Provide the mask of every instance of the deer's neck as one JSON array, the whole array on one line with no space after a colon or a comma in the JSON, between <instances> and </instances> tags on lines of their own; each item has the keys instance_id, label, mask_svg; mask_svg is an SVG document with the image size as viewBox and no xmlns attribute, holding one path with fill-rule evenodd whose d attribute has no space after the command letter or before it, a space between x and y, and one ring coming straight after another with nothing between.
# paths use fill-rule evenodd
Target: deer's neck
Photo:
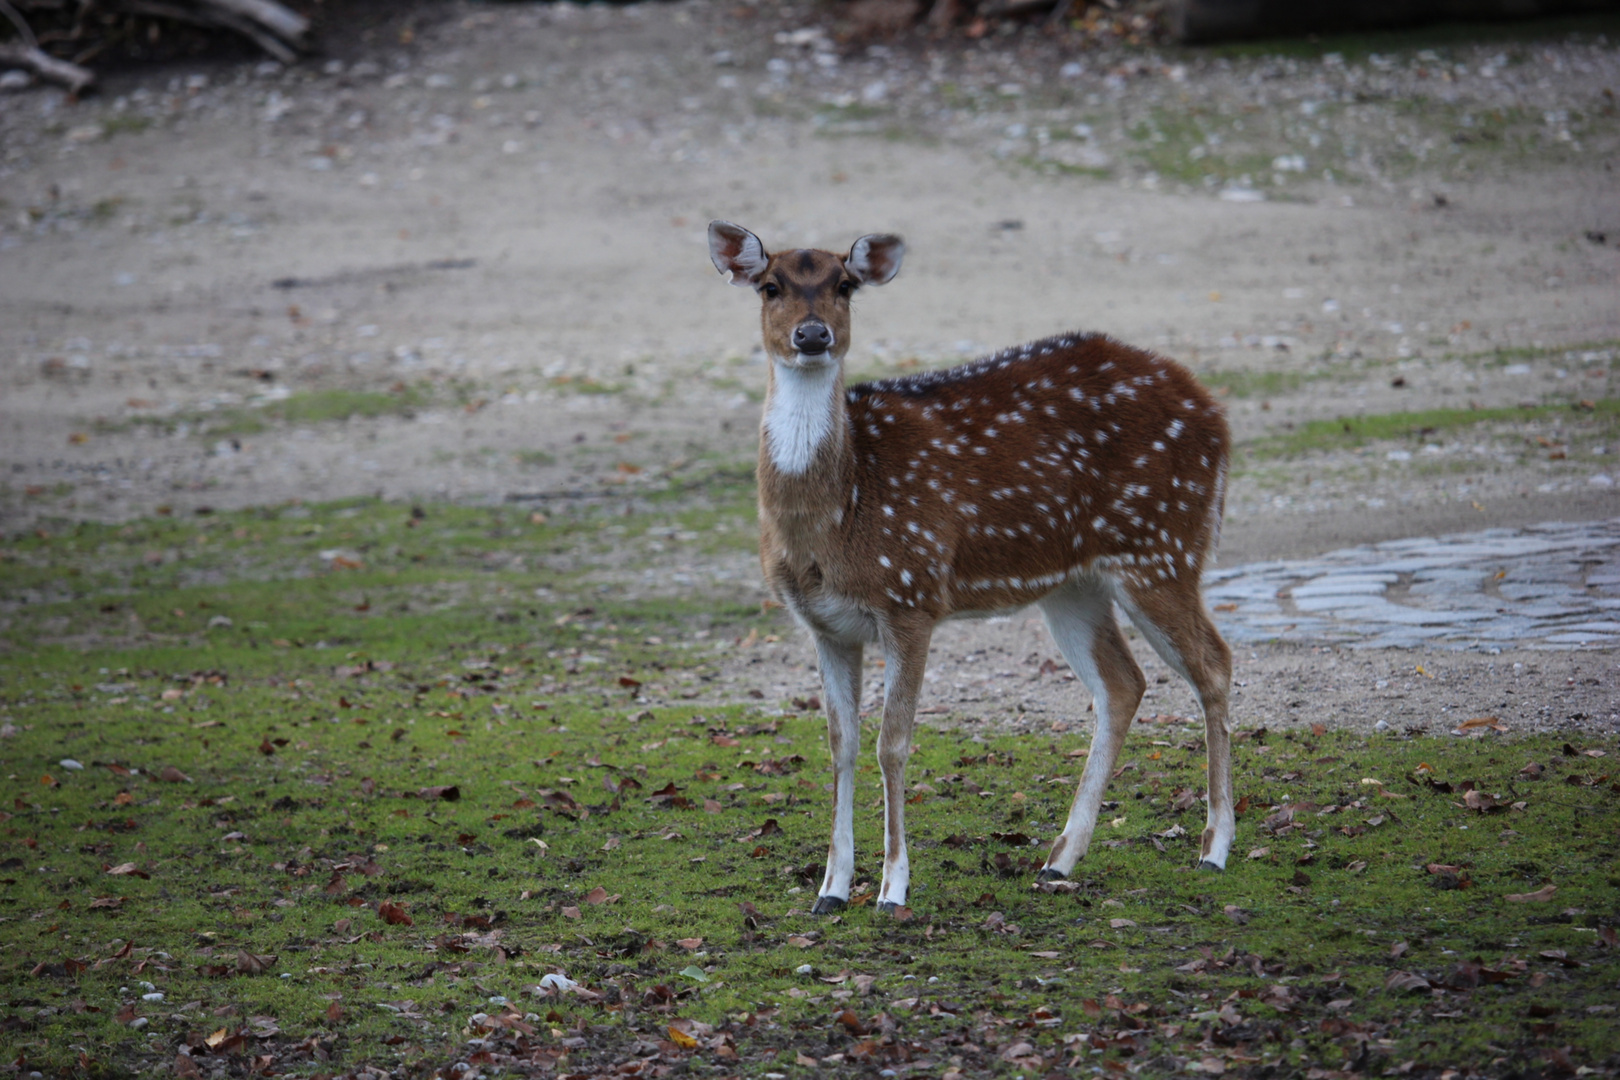
<instances>
[{"instance_id":1,"label":"deer's neck","mask_svg":"<svg viewBox=\"0 0 1620 1080\"><path fill-rule=\"evenodd\" d=\"M770 559L783 559L788 567L803 571L824 560L849 507L852 472L848 413L845 407L841 365L831 364L808 370L774 362L762 422L759 478L763 551L769 549Z\"/></svg>"},{"instance_id":2,"label":"deer's neck","mask_svg":"<svg viewBox=\"0 0 1620 1080\"><path fill-rule=\"evenodd\" d=\"M762 426L762 454L784 481L840 474L847 447L847 414L843 404L842 364L830 363L808 368L793 366L773 359Z\"/></svg>"}]
</instances>

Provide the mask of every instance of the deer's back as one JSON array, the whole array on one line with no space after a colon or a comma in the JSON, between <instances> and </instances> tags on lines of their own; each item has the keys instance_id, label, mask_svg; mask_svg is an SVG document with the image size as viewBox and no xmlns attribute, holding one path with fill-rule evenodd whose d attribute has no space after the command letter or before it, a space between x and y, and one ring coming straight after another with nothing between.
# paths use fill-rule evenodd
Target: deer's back
<instances>
[{"instance_id":1,"label":"deer's back","mask_svg":"<svg viewBox=\"0 0 1620 1080\"><path fill-rule=\"evenodd\" d=\"M856 493L842 536L844 570L881 580L885 601L945 615L1026 604L1082 568L1103 569L1147 581L1198 577L1218 529L1229 439L1223 413L1188 371L1171 361L1098 335L1071 335L1034 342L951 369L861 384L846 390Z\"/></svg>"}]
</instances>

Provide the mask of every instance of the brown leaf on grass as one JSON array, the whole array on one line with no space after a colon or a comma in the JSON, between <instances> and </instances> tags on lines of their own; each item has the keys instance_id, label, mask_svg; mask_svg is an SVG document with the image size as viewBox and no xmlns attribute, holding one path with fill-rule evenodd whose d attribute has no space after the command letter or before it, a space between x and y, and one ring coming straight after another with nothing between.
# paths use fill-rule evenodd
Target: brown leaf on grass
<instances>
[{"instance_id":1,"label":"brown leaf on grass","mask_svg":"<svg viewBox=\"0 0 1620 1080\"><path fill-rule=\"evenodd\" d=\"M814 946L816 942L810 938L798 935L787 937L787 943L801 949L807 949Z\"/></svg>"},{"instance_id":2,"label":"brown leaf on grass","mask_svg":"<svg viewBox=\"0 0 1620 1080\"><path fill-rule=\"evenodd\" d=\"M268 738L265 738L258 747L259 752L265 756L273 756L276 752L276 747L272 744Z\"/></svg>"},{"instance_id":3,"label":"brown leaf on grass","mask_svg":"<svg viewBox=\"0 0 1620 1080\"><path fill-rule=\"evenodd\" d=\"M337 1002L333 1001L329 1005L325 1011L325 1018L330 1023L336 1024L342 1021L345 1014L343 1007Z\"/></svg>"},{"instance_id":4,"label":"brown leaf on grass","mask_svg":"<svg viewBox=\"0 0 1620 1080\"><path fill-rule=\"evenodd\" d=\"M377 909L377 915L390 925L414 925L414 920L402 907L390 901L384 900L379 903Z\"/></svg>"},{"instance_id":5,"label":"brown leaf on grass","mask_svg":"<svg viewBox=\"0 0 1620 1080\"><path fill-rule=\"evenodd\" d=\"M1253 918L1251 913L1235 905L1225 905L1222 912L1229 920L1238 925L1246 925Z\"/></svg>"},{"instance_id":6,"label":"brown leaf on grass","mask_svg":"<svg viewBox=\"0 0 1620 1080\"><path fill-rule=\"evenodd\" d=\"M783 832L775 818L768 818L760 827L739 838L743 841L757 839L778 834Z\"/></svg>"},{"instance_id":7,"label":"brown leaf on grass","mask_svg":"<svg viewBox=\"0 0 1620 1080\"><path fill-rule=\"evenodd\" d=\"M180 1053L176 1055L173 1067L174 1074L178 1078L201 1077L200 1069L189 1054Z\"/></svg>"},{"instance_id":8,"label":"brown leaf on grass","mask_svg":"<svg viewBox=\"0 0 1620 1080\"><path fill-rule=\"evenodd\" d=\"M1561 949L1541 950L1538 955L1543 958L1552 960L1565 967L1576 968L1583 966L1581 962L1568 956L1565 950Z\"/></svg>"},{"instance_id":9,"label":"brown leaf on grass","mask_svg":"<svg viewBox=\"0 0 1620 1080\"><path fill-rule=\"evenodd\" d=\"M1517 894L1505 894L1504 899L1515 903L1547 902L1552 900L1557 890L1557 886L1549 884L1534 892Z\"/></svg>"},{"instance_id":10,"label":"brown leaf on grass","mask_svg":"<svg viewBox=\"0 0 1620 1080\"><path fill-rule=\"evenodd\" d=\"M237 954L236 967L237 972L241 974L262 974L276 963L277 955L257 955L239 949Z\"/></svg>"},{"instance_id":11,"label":"brown leaf on grass","mask_svg":"<svg viewBox=\"0 0 1620 1080\"><path fill-rule=\"evenodd\" d=\"M1477 811L1481 813L1485 813L1501 808L1496 797L1487 793L1474 789L1464 793L1464 806L1468 809Z\"/></svg>"},{"instance_id":12,"label":"brown leaf on grass","mask_svg":"<svg viewBox=\"0 0 1620 1080\"><path fill-rule=\"evenodd\" d=\"M1466 720L1453 730L1452 734L1462 734L1483 729L1493 730L1499 733L1505 733L1510 729L1496 716L1483 716Z\"/></svg>"},{"instance_id":13,"label":"brown leaf on grass","mask_svg":"<svg viewBox=\"0 0 1620 1080\"><path fill-rule=\"evenodd\" d=\"M91 900L90 909L104 909L117 910L121 908L126 898L119 896L100 896Z\"/></svg>"},{"instance_id":14,"label":"brown leaf on grass","mask_svg":"<svg viewBox=\"0 0 1620 1080\"><path fill-rule=\"evenodd\" d=\"M575 906L565 906L560 909L560 913L565 917L578 920L582 917L580 909Z\"/></svg>"},{"instance_id":15,"label":"brown leaf on grass","mask_svg":"<svg viewBox=\"0 0 1620 1080\"><path fill-rule=\"evenodd\" d=\"M605 888L597 886L583 897L583 902L593 906L616 903L621 898L621 894L608 894Z\"/></svg>"},{"instance_id":16,"label":"brown leaf on grass","mask_svg":"<svg viewBox=\"0 0 1620 1080\"><path fill-rule=\"evenodd\" d=\"M800 1066L809 1067L819 1067L820 1063L816 1058L808 1056L801 1051L796 1051L796 1064Z\"/></svg>"},{"instance_id":17,"label":"brown leaf on grass","mask_svg":"<svg viewBox=\"0 0 1620 1080\"><path fill-rule=\"evenodd\" d=\"M427 800L457 801L461 798L461 794L457 785L426 786L417 792L418 797Z\"/></svg>"},{"instance_id":18,"label":"brown leaf on grass","mask_svg":"<svg viewBox=\"0 0 1620 1080\"><path fill-rule=\"evenodd\" d=\"M858 1037L867 1034L869 1029L863 1025L856 1014L852 1010L846 1009L834 1017L834 1022L843 1026L849 1033Z\"/></svg>"},{"instance_id":19,"label":"brown leaf on grass","mask_svg":"<svg viewBox=\"0 0 1620 1080\"><path fill-rule=\"evenodd\" d=\"M164 767L157 776L161 781L171 783L192 782L191 778L173 765Z\"/></svg>"},{"instance_id":20,"label":"brown leaf on grass","mask_svg":"<svg viewBox=\"0 0 1620 1080\"><path fill-rule=\"evenodd\" d=\"M114 867L107 867L105 871L108 875L119 876L134 876L145 880L150 878L150 874L142 870L133 862L127 862Z\"/></svg>"},{"instance_id":21,"label":"brown leaf on grass","mask_svg":"<svg viewBox=\"0 0 1620 1080\"><path fill-rule=\"evenodd\" d=\"M1614 927L1601 927L1598 932L1598 939L1601 945L1611 948L1620 948L1620 935Z\"/></svg>"},{"instance_id":22,"label":"brown leaf on grass","mask_svg":"<svg viewBox=\"0 0 1620 1080\"><path fill-rule=\"evenodd\" d=\"M1384 989L1399 992L1427 992L1432 988L1432 984L1425 978L1416 974L1398 970L1390 973L1385 981Z\"/></svg>"},{"instance_id":23,"label":"brown leaf on grass","mask_svg":"<svg viewBox=\"0 0 1620 1080\"><path fill-rule=\"evenodd\" d=\"M678 939L675 943L681 948L687 950L696 950L702 946L704 939L701 937Z\"/></svg>"}]
</instances>

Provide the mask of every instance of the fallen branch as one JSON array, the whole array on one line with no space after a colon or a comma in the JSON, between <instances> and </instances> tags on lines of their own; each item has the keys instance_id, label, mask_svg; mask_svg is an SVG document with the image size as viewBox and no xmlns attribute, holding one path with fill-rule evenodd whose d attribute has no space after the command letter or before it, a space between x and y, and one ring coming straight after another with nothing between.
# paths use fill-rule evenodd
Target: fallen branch
<instances>
[{"instance_id":1,"label":"fallen branch","mask_svg":"<svg viewBox=\"0 0 1620 1080\"><path fill-rule=\"evenodd\" d=\"M0 67L19 68L32 71L41 78L67 86L71 93L78 94L95 82L95 75L86 68L51 56L37 47L17 42L2 42L0 46Z\"/></svg>"},{"instance_id":2,"label":"fallen branch","mask_svg":"<svg viewBox=\"0 0 1620 1080\"><path fill-rule=\"evenodd\" d=\"M86 69L47 54L16 7L39 13L55 29L54 40L83 43L96 23L88 17L96 12L156 18L239 34L255 42L262 50L284 63L292 63L306 43L310 20L274 0L82 0L70 5L60 0L0 0L0 12L17 30L18 40L0 44L0 64L24 67L54 81L66 83L77 92L95 81ZM105 44L105 38L79 55L92 55Z\"/></svg>"}]
</instances>

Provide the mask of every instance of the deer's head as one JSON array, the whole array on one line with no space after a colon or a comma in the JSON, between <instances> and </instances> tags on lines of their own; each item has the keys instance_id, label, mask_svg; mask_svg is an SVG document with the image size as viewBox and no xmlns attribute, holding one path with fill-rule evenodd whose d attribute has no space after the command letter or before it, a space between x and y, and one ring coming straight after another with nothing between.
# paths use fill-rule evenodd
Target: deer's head
<instances>
[{"instance_id":1,"label":"deer's head","mask_svg":"<svg viewBox=\"0 0 1620 1080\"><path fill-rule=\"evenodd\" d=\"M850 344L850 298L859 287L885 284L898 273L905 247L899 236L884 234L861 236L845 255L807 248L770 255L755 234L735 224L719 220L711 222L708 233L712 263L734 285L753 288L762 301L762 329L765 350L775 360L802 369L841 362Z\"/></svg>"}]
</instances>

